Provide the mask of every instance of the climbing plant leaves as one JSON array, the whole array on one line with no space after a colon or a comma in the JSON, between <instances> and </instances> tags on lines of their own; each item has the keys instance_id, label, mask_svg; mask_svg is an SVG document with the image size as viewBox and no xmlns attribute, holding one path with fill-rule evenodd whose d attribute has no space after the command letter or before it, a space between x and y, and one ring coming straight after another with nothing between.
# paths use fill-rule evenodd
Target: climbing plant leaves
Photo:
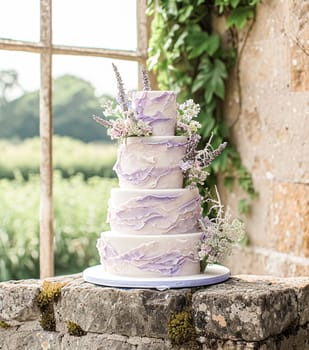
<instances>
[{"instance_id":1,"label":"climbing plant leaves","mask_svg":"<svg viewBox=\"0 0 309 350\"><path fill-rule=\"evenodd\" d=\"M244 6L242 7L233 9L230 15L228 16L227 21L227 26L228 28L234 25L238 28L242 29L246 25L247 21L253 18L254 16L254 9L250 6Z\"/></svg>"},{"instance_id":2,"label":"climbing plant leaves","mask_svg":"<svg viewBox=\"0 0 309 350\"><path fill-rule=\"evenodd\" d=\"M148 0L148 6L147 13L153 16L151 37L149 44L149 51L148 68L157 74L159 88L178 91L178 100L182 102L192 97L195 102L200 104L201 111L198 119L202 126L200 132L204 144L211 139L214 148L224 141L228 141L228 146L222 154L215 161L210 169L209 183L214 183L216 174L221 171L226 179L224 182L228 188L232 189L236 180L241 188L252 198L256 195L251 176L242 164L238 153L229 138L229 131L224 118L222 104L225 97L225 85L231 68L235 65L237 53L237 43L222 41L212 25L214 16L226 16L226 30L232 33L237 29L241 30L250 20L254 19L256 6L262 0ZM247 210L247 199L240 201L239 207L243 213Z\"/></svg>"}]
</instances>

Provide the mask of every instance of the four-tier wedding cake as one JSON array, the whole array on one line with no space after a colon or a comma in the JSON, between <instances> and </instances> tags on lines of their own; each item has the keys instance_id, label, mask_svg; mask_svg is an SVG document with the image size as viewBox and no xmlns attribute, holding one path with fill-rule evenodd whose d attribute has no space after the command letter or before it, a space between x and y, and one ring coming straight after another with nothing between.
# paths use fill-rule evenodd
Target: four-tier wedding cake
<instances>
[{"instance_id":1,"label":"four-tier wedding cake","mask_svg":"<svg viewBox=\"0 0 309 350\"><path fill-rule=\"evenodd\" d=\"M119 180L119 188L112 189L110 197L108 219L112 231L102 233L97 245L104 270L109 273L124 276L151 277L191 275L199 273L200 267L198 256L198 248L202 233L198 223L201 217L200 195L197 188L183 188L183 176L180 163L185 156L188 139L184 136L175 136L175 130L177 113L176 94L170 91L143 91L133 94L132 100L137 120L141 120L149 124L152 128L152 136L129 137L123 140L119 146L118 158L114 168Z\"/></svg>"},{"instance_id":2,"label":"four-tier wedding cake","mask_svg":"<svg viewBox=\"0 0 309 350\"><path fill-rule=\"evenodd\" d=\"M104 118L93 116L96 121L106 127L111 138L119 140L118 156L114 169L119 179L119 187L111 190L107 220L110 225L110 231L103 232L97 242L97 246L100 257L102 273L119 278L168 278L197 275L205 270L207 264L217 262L230 252L231 243L236 242L243 233L243 224L237 220L229 221L230 217L225 215L217 192L217 200L200 195L200 189L205 193L205 181L208 174L207 169L211 162L226 148L226 143L221 144L215 149L210 145L211 138L203 149L197 150L201 139L197 131L201 124L194 120L201 108L191 99L180 105L176 102L176 93L172 91L151 91L147 73L143 69L143 80L144 90L133 93L130 100L125 92L117 67L113 65L117 80L119 93L117 106L107 106L104 111ZM202 208L206 203L210 208L207 215L202 216Z\"/></svg>"}]
</instances>

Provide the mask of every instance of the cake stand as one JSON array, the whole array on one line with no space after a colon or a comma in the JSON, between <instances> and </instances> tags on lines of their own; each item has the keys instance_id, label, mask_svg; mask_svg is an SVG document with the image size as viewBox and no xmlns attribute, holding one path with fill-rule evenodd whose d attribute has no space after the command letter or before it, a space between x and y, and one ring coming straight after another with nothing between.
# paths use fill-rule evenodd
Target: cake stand
<instances>
[{"instance_id":1,"label":"cake stand","mask_svg":"<svg viewBox=\"0 0 309 350\"><path fill-rule=\"evenodd\" d=\"M230 270L224 266L216 264L209 264L206 269L205 272L197 275L181 276L150 278L141 278L117 276L106 273L103 269L102 265L97 265L86 269L83 273L83 277L85 281L98 285L111 287L134 288L150 288L162 290L173 288L179 288L203 286L215 284L225 281L230 277Z\"/></svg>"}]
</instances>

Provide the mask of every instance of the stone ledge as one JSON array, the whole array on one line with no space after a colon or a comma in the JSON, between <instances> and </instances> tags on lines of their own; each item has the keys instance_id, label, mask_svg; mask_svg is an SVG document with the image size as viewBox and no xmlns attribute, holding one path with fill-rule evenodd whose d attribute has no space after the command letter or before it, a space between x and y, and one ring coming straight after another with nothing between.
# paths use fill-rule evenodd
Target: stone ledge
<instances>
[{"instance_id":1,"label":"stone ledge","mask_svg":"<svg viewBox=\"0 0 309 350\"><path fill-rule=\"evenodd\" d=\"M121 289L96 286L83 281L80 275L49 279L68 283L61 290L61 297L54 305L56 321L56 332L44 331L39 324L40 313L36 300L43 282L37 280L0 282L0 321L9 328L0 327L0 349L89 349L162 350L169 349L231 349L295 349L304 350L309 348L309 278L278 278L267 276L241 275L235 276L224 283L206 287L190 289L174 289L163 291L144 289ZM196 334L187 344L174 344L170 336L169 321L183 311L192 314L192 321ZM87 333L81 337L70 335L66 324L67 320L77 324Z\"/></svg>"}]
</instances>

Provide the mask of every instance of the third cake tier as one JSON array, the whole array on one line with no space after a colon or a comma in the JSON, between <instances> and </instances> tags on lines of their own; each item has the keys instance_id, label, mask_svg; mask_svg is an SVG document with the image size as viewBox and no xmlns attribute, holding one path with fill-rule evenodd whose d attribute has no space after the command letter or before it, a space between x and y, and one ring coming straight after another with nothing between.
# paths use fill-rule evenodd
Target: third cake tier
<instances>
[{"instance_id":1,"label":"third cake tier","mask_svg":"<svg viewBox=\"0 0 309 350\"><path fill-rule=\"evenodd\" d=\"M198 223L201 216L201 209L200 196L197 188L192 189L188 188L178 189L143 189L139 190L133 189L124 189L116 188L111 191L109 206L108 220L112 231L133 234L160 234L183 233L194 232L198 230Z\"/></svg>"}]
</instances>

